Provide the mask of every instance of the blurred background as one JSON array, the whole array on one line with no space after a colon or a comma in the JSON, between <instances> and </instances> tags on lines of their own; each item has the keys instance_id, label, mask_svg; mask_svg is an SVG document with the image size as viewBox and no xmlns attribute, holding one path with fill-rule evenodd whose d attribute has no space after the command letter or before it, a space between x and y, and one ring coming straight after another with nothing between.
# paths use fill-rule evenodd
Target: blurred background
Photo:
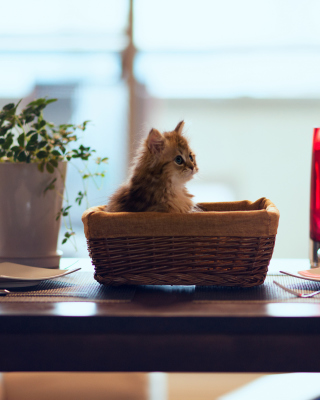
<instances>
[{"instance_id":1,"label":"blurred background","mask_svg":"<svg viewBox=\"0 0 320 400\"><path fill-rule=\"evenodd\" d=\"M83 136L83 143L97 150L97 155L109 158L104 184L99 190L92 184L89 189L89 206L105 204L108 197L127 176L127 170L137 145L152 127L162 130L172 130L181 119L185 119L187 133L197 157L200 170L198 178L189 185L197 201L230 201L248 199L253 201L264 196L270 198L280 210L281 217L274 256L280 258L307 258L309 241L309 197L312 131L320 122L320 26L318 22L320 2L316 0L223 0L90 0L56 0L52 2L15 0L1 4L1 13L10 17L0 19L0 106L24 97L30 101L39 96L57 97L59 101L49 106L46 118L56 123L80 123L87 119L92 121ZM88 204L81 208L72 207L73 228L77 233L77 251L69 244L61 246L65 256L79 257L88 255L80 216ZM67 183L68 193L71 203L83 186L75 168L69 167Z\"/></svg>"},{"instance_id":2,"label":"blurred background","mask_svg":"<svg viewBox=\"0 0 320 400\"><path fill-rule=\"evenodd\" d=\"M124 181L137 145L152 127L162 130L172 130L181 119L186 120L186 129L201 171L189 187L197 201L231 201L248 199L253 201L264 196L270 198L279 209L281 215L274 256L280 258L307 258L309 241L309 202L312 128L320 125L320 26L319 22L320 4L318 0L65 0L14 0L1 3L0 46L0 106L25 97L27 102L43 96L60 99L48 107L45 117L51 122L79 124L87 119L91 121L83 137L83 143L97 150L97 155L109 158L104 182L99 191L95 184L89 184L89 204L83 203L82 207L72 206L71 213L73 228L77 233L77 252L70 242L60 247L66 257L88 257L81 219L82 212L89 206L105 204L109 195ZM196 374L170 374L167 381L169 398L173 400L217 397L256 378L250 375L233 376ZM68 196L72 204L83 184L76 169L83 165L70 165L67 181ZM158 391L153 399L162 398ZM62 227L60 242L65 234ZM96 169L92 162L89 168Z\"/></svg>"}]
</instances>

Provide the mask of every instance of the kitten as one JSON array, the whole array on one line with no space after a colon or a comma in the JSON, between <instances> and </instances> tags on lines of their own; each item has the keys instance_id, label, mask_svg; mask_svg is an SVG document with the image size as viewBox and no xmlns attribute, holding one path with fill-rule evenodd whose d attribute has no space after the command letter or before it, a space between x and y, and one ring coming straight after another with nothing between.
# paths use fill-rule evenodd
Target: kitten
<instances>
[{"instance_id":1,"label":"kitten","mask_svg":"<svg viewBox=\"0 0 320 400\"><path fill-rule=\"evenodd\" d=\"M198 170L196 162L195 155L190 148L187 140L182 133L184 121L181 121L173 131L161 133L155 129L151 130L140 151L135 161L131 176L128 182L120 187L111 197L106 209L109 212L143 212L150 211L165 212L186 213L196 211L202 211L191 200L193 195L189 194L184 184L191 179Z\"/></svg>"}]
</instances>

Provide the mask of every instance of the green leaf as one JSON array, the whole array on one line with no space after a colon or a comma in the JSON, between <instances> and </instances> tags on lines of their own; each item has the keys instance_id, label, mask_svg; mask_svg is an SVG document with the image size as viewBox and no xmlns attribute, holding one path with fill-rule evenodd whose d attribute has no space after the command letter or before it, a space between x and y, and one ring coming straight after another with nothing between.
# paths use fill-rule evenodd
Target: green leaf
<instances>
[{"instance_id":1,"label":"green leaf","mask_svg":"<svg viewBox=\"0 0 320 400\"><path fill-rule=\"evenodd\" d=\"M38 106L36 110L38 111L42 111L46 106L46 104L42 104Z\"/></svg>"},{"instance_id":2,"label":"green leaf","mask_svg":"<svg viewBox=\"0 0 320 400\"><path fill-rule=\"evenodd\" d=\"M23 133L21 134L20 134L17 140L19 145L22 147L24 147L25 141L25 134Z\"/></svg>"},{"instance_id":3,"label":"green leaf","mask_svg":"<svg viewBox=\"0 0 320 400\"><path fill-rule=\"evenodd\" d=\"M49 163L47 163L46 166L46 168L49 173L53 173L54 171L54 167Z\"/></svg>"},{"instance_id":4,"label":"green leaf","mask_svg":"<svg viewBox=\"0 0 320 400\"><path fill-rule=\"evenodd\" d=\"M60 152L57 150L53 150L51 153L52 155L57 156L61 156Z\"/></svg>"},{"instance_id":5,"label":"green leaf","mask_svg":"<svg viewBox=\"0 0 320 400\"><path fill-rule=\"evenodd\" d=\"M2 150L0 150L0 158L4 157L6 155L6 151Z\"/></svg>"},{"instance_id":6,"label":"green leaf","mask_svg":"<svg viewBox=\"0 0 320 400\"><path fill-rule=\"evenodd\" d=\"M38 135L39 134L35 133L30 137L29 142L29 143L32 142L37 142L38 136Z\"/></svg>"},{"instance_id":7,"label":"green leaf","mask_svg":"<svg viewBox=\"0 0 320 400\"><path fill-rule=\"evenodd\" d=\"M78 192L78 196L75 200L77 204L78 202L79 207L80 206L83 199L87 194L86 192L82 193L81 191Z\"/></svg>"},{"instance_id":8,"label":"green leaf","mask_svg":"<svg viewBox=\"0 0 320 400\"><path fill-rule=\"evenodd\" d=\"M38 169L40 172L44 172L44 167L45 163L43 162L39 164L38 165Z\"/></svg>"},{"instance_id":9,"label":"green leaf","mask_svg":"<svg viewBox=\"0 0 320 400\"><path fill-rule=\"evenodd\" d=\"M9 136L9 138L8 136L5 142L2 146L2 147L4 150L8 150L11 146L13 143L13 138Z\"/></svg>"},{"instance_id":10,"label":"green leaf","mask_svg":"<svg viewBox=\"0 0 320 400\"><path fill-rule=\"evenodd\" d=\"M48 155L49 154L45 151L40 151L35 155L40 159L42 159L47 157Z\"/></svg>"},{"instance_id":11,"label":"green leaf","mask_svg":"<svg viewBox=\"0 0 320 400\"><path fill-rule=\"evenodd\" d=\"M97 157L95 161L96 163L96 164L100 165L102 163L108 163L108 159L107 157L101 158L102 157Z\"/></svg>"},{"instance_id":12,"label":"green leaf","mask_svg":"<svg viewBox=\"0 0 320 400\"><path fill-rule=\"evenodd\" d=\"M38 149L40 149L46 146L47 144L47 142L43 140L44 141L40 141L37 145Z\"/></svg>"},{"instance_id":13,"label":"green leaf","mask_svg":"<svg viewBox=\"0 0 320 400\"><path fill-rule=\"evenodd\" d=\"M64 217L69 215L68 210L72 207L71 205L64 208L61 208L61 209L58 213L56 217L56 221L57 220L62 216L60 215L64 216ZM64 235L67 236L67 234Z\"/></svg>"},{"instance_id":14,"label":"green leaf","mask_svg":"<svg viewBox=\"0 0 320 400\"><path fill-rule=\"evenodd\" d=\"M27 117L26 115L25 122L28 123L29 123L33 121L35 117L32 115L28 115Z\"/></svg>"},{"instance_id":15,"label":"green leaf","mask_svg":"<svg viewBox=\"0 0 320 400\"><path fill-rule=\"evenodd\" d=\"M8 120L12 120L15 114L16 110L16 108L14 107L9 110L4 110L3 108L3 112L5 113L5 119Z\"/></svg>"},{"instance_id":16,"label":"green leaf","mask_svg":"<svg viewBox=\"0 0 320 400\"><path fill-rule=\"evenodd\" d=\"M59 99L53 98L51 99L46 100L46 103L47 105L53 102L55 102Z\"/></svg>"},{"instance_id":17,"label":"green leaf","mask_svg":"<svg viewBox=\"0 0 320 400\"><path fill-rule=\"evenodd\" d=\"M43 100L43 98L38 98L40 99L37 99L31 102L27 105L27 108L32 108L32 109L36 106L40 104Z\"/></svg>"},{"instance_id":18,"label":"green leaf","mask_svg":"<svg viewBox=\"0 0 320 400\"><path fill-rule=\"evenodd\" d=\"M15 104L14 103L10 103L6 105L3 107L3 110L7 111L12 110L15 106Z\"/></svg>"},{"instance_id":19,"label":"green leaf","mask_svg":"<svg viewBox=\"0 0 320 400\"><path fill-rule=\"evenodd\" d=\"M54 167L57 168L58 166L58 161L53 159L48 162Z\"/></svg>"},{"instance_id":20,"label":"green leaf","mask_svg":"<svg viewBox=\"0 0 320 400\"><path fill-rule=\"evenodd\" d=\"M6 136L4 135L8 132L7 131L6 127L2 127L0 130L0 136Z\"/></svg>"},{"instance_id":21,"label":"green leaf","mask_svg":"<svg viewBox=\"0 0 320 400\"><path fill-rule=\"evenodd\" d=\"M68 130L66 129L71 128L75 126L71 124L61 124L60 126L59 124L59 129L62 130Z\"/></svg>"},{"instance_id":22,"label":"green leaf","mask_svg":"<svg viewBox=\"0 0 320 400\"><path fill-rule=\"evenodd\" d=\"M63 209L62 209L57 213L56 217L56 221L59 220L59 219L61 216Z\"/></svg>"},{"instance_id":23,"label":"green leaf","mask_svg":"<svg viewBox=\"0 0 320 400\"><path fill-rule=\"evenodd\" d=\"M40 134L40 135L44 137L46 140L47 132L45 129L43 129L39 132Z\"/></svg>"},{"instance_id":24,"label":"green leaf","mask_svg":"<svg viewBox=\"0 0 320 400\"><path fill-rule=\"evenodd\" d=\"M39 130L45 126L46 125L46 121L44 120L40 121L38 124L38 128Z\"/></svg>"},{"instance_id":25,"label":"green leaf","mask_svg":"<svg viewBox=\"0 0 320 400\"><path fill-rule=\"evenodd\" d=\"M33 151L37 150L37 144L35 143L29 142L28 144L27 142L26 149L28 151Z\"/></svg>"},{"instance_id":26,"label":"green leaf","mask_svg":"<svg viewBox=\"0 0 320 400\"><path fill-rule=\"evenodd\" d=\"M27 107L32 106L38 106L45 103L46 101L46 99L44 98L40 98L38 99L37 99L31 102L27 105Z\"/></svg>"},{"instance_id":27,"label":"green leaf","mask_svg":"<svg viewBox=\"0 0 320 400\"><path fill-rule=\"evenodd\" d=\"M9 132L11 128L12 130L12 124L8 124L10 125L4 126L0 129L0 136L5 136L8 132L8 130Z\"/></svg>"},{"instance_id":28,"label":"green leaf","mask_svg":"<svg viewBox=\"0 0 320 400\"><path fill-rule=\"evenodd\" d=\"M29 107L28 107L22 111L22 114L26 116L31 113L33 112L33 107L31 106Z\"/></svg>"},{"instance_id":29,"label":"green leaf","mask_svg":"<svg viewBox=\"0 0 320 400\"><path fill-rule=\"evenodd\" d=\"M71 231L72 232L66 232L64 236L65 237L62 242L62 244L65 244L66 243L68 239L70 239L71 236L75 235L75 232Z\"/></svg>"},{"instance_id":30,"label":"green leaf","mask_svg":"<svg viewBox=\"0 0 320 400\"><path fill-rule=\"evenodd\" d=\"M55 187L54 183L56 182L57 178L54 178L45 189L44 192L45 193L49 190L53 190Z\"/></svg>"},{"instance_id":31,"label":"green leaf","mask_svg":"<svg viewBox=\"0 0 320 400\"><path fill-rule=\"evenodd\" d=\"M37 132L34 130L29 130L31 131L27 132L26 136L28 137L29 136Z\"/></svg>"},{"instance_id":32,"label":"green leaf","mask_svg":"<svg viewBox=\"0 0 320 400\"><path fill-rule=\"evenodd\" d=\"M81 129L85 130L88 123L92 121L89 120L87 120L83 122L82 126L83 128Z\"/></svg>"},{"instance_id":33,"label":"green leaf","mask_svg":"<svg viewBox=\"0 0 320 400\"><path fill-rule=\"evenodd\" d=\"M27 158L26 153L23 151L21 151L18 156L17 158L19 162L25 162Z\"/></svg>"}]
</instances>

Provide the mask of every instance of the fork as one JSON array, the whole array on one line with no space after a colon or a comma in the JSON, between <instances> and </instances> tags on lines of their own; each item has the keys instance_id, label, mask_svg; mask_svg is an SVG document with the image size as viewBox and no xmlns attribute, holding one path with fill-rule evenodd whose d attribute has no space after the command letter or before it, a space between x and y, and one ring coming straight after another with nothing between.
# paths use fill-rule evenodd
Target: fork
<instances>
[{"instance_id":1,"label":"fork","mask_svg":"<svg viewBox=\"0 0 320 400\"><path fill-rule=\"evenodd\" d=\"M277 285L277 286L290 293L296 296L296 297L303 298L309 298L314 296L318 294L320 294L320 290L307 294L297 292L286 287L275 281L272 282Z\"/></svg>"}]
</instances>

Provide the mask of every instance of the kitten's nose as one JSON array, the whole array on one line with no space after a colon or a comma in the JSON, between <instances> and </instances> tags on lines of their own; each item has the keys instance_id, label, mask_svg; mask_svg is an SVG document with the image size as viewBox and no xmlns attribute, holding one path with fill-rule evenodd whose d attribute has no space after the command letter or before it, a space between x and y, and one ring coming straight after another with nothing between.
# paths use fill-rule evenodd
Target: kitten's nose
<instances>
[{"instance_id":1,"label":"kitten's nose","mask_svg":"<svg viewBox=\"0 0 320 400\"><path fill-rule=\"evenodd\" d=\"M194 166L191 165L191 166L188 167L193 171L194 170Z\"/></svg>"}]
</instances>

